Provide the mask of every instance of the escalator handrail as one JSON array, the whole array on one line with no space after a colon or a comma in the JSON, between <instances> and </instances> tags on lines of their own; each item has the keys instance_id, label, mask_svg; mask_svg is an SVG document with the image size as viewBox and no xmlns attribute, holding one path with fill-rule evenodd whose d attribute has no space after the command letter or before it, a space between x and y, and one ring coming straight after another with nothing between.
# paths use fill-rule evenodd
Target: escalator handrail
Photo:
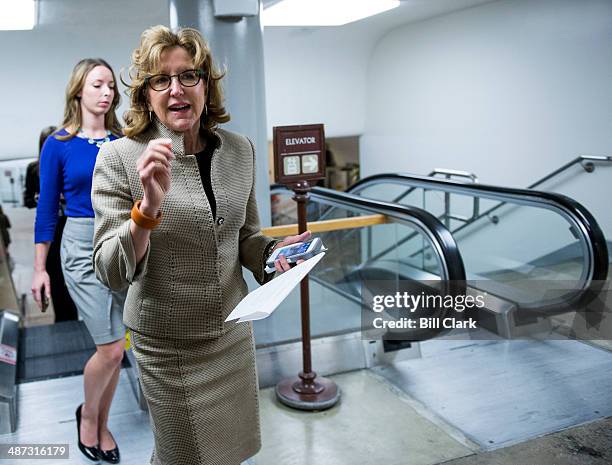
<instances>
[{"instance_id":1,"label":"escalator handrail","mask_svg":"<svg viewBox=\"0 0 612 465\"><path fill-rule=\"evenodd\" d=\"M322 202L377 214L383 214L401 223L407 223L429 238L436 251L442 270L442 279L449 281L465 281L466 277L463 261L454 238L448 229L432 214L416 207L369 199L352 194L314 186L309 196ZM292 191L279 184L270 186L270 194L291 194Z\"/></svg>"},{"instance_id":2,"label":"escalator handrail","mask_svg":"<svg viewBox=\"0 0 612 465\"><path fill-rule=\"evenodd\" d=\"M411 186L426 189L480 197L517 204L524 204L552 210L559 213L573 224L587 253L583 275L580 279L584 281L584 289L587 289L592 281L605 280L607 276L609 263L607 245L604 235L596 220L586 208L572 198L556 193L526 189L504 187L482 184L464 183L457 181L409 174L393 173L383 173L366 177L349 187L348 192L355 194L373 185L383 183L392 183ZM488 211L481 214L479 218L488 215ZM322 188L314 188L315 192Z\"/></svg>"}]
</instances>

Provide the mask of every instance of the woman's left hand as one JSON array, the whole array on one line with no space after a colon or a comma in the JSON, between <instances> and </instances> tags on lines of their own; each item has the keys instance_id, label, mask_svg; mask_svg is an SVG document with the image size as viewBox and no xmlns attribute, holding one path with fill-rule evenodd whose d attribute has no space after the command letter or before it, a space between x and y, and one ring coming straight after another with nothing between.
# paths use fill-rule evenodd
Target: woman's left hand
<instances>
[{"instance_id":1,"label":"woman's left hand","mask_svg":"<svg viewBox=\"0 0 612 465\"><path fill-rule=\"evenodd\" d=\"M286 237L283 241L279 242L273 249L273 251L279 248L299 242L304 242L309 240L311 236L311 231L306 231L303 233L298 235ZM289 270L291 268L291 264L288 263L286 257L282 256L275 261L275 267L277 272L282 273ZM301 263L305 260L300 260L296 263Z\"/></svg>"}]
</instances>

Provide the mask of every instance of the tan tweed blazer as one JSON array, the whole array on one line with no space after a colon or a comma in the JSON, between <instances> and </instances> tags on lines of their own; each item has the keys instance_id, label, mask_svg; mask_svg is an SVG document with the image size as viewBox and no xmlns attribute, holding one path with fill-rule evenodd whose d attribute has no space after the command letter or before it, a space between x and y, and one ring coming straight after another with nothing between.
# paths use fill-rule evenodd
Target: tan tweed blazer
<instances>
[{"instance_id":1,"label":"tan tweed blazer","mask_svg":"<svg viewBox=\"0 0 612 465\"><path fill-rule=\"evenodd\" d=\"M251 271L261 284L269 278L263 270L265 249L273 239L262 235L255 197L254 146L246 137L220 129L215 130L221 144L212 157L211 178L217 209L215 222L202 184L195 155L184 153L183 137L156 121L152 128L137 140L125 137L102 145L97 159L93 179L92 202L95 213L95 229L93 259L96 273L101 282L115 290L129 287L124 312L124 322L129 328L146 335L171 338L216 338L227 331L225 319L247 292L247 287L242 275L241 264ZM161 137L172 138L172 150L176 157L172 162L172 184L161 206L163 218L159 226L152 231L147 252L139 264L135 263L135 254L130 231L130 212L134 202L143 197L143 190L136 168L136 161L150 140Z\"/></svg>"}]
</instances>

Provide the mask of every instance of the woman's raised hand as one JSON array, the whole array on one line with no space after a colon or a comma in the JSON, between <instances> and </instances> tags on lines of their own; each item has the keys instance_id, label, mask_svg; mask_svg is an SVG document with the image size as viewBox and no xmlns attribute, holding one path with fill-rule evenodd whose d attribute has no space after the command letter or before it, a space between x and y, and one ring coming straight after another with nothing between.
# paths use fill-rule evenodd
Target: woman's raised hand
<instances>
[{"instance_id":1,"label":"woman's raised hand","mask_svg":"<svg viewBox=\"0 0 612 465\"><path fill-rule=\"evenodd\" d=\"M138 160L136 166L144 191L144 196L141 202L140 209L142 214L155 218L157 216L163 200L171 185L171 162L175 157L171 150L172 142L170 138L159 138L150 141Z\"/></svg>"}]
</instances>

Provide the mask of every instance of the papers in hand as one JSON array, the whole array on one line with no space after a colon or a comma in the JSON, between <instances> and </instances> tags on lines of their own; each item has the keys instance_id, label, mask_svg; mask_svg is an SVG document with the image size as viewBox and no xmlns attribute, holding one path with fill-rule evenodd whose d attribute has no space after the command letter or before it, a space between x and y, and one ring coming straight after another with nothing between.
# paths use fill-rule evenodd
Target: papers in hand
<instances>
[{"instance_id":1,"label":"papers in hand","mask_svg":"<svg viewBox=\"0 0 612 465\"><path fill-rule=\"evenodd\" d=\"M271 314L298 284L314 267L323 257L326 254L323 252L311 258L274 278L273 280L246 295L230 314L225 321L238 320L237 323L266 318Z\"/></svg>"}]
</instances>

